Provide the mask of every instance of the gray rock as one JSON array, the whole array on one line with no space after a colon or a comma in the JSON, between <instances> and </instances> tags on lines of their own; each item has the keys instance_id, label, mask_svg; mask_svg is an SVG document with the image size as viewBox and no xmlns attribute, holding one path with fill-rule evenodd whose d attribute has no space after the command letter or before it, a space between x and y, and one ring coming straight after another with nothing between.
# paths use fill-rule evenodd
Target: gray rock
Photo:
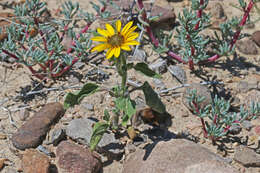
<instances>
[{"instance_id":1,"label":"gray rock","mask_svg":"<svg viewBox=\"0 0 260 173\"><path fill-rule=\"evenodd\" d=\"M94 105L89 103L84 102L86 103L81 103L81 108L85 110L92 111L94 111Z\"/></svg>"},{"instance_id":2,"label":"gray rock","mask_svg":"<svg viewBox=\"0 0 260 173\"><path fill-rule=\"evenodd\" d=\"M244 92L245 93L253 89L257 89L258 87L258 81L249 81L251 82L246 81L242 80L244 81L240 81L237 85L237 89L238 88L240 92Z\"/></svg>"},{"instance_id":3,"label":"gray rock","mask_svg":"<svg viewBox=\"0 0 260 173\"><path fill-rule=\"evenodd\" d=\"M225 173L239 173L232 166L228 165L226 161L221 157L209 151L208 149L204 148L200 145L187 140L181 139L173 139L169 141L163 141L153 144L149 146L145 147L145 150L140 149L130 155L125 161L123 167L123 173Z\"/></svg>"},{"instance_id":4,"label":"gray rock","mask_svg":"<svg viewBox=\"0 0 260 173\"><path fill-rule=\"evenodd\" d=\"M57 146L61 140L65 139L66 135L65 130L60 128L58 129L56 129L51 132L50 137L50 143L54 145L55 146Z\"/></svg>"},{"instance_id":5,"label":"gray rock","mask_svg":"<svg viewBox=\"0 0 260 173\"><path fill-rule=\"evenodd\" d=\"M247 148L249 147L241 146L240 146L235 149L234 160L239 163L243 165L248 167L252 166L256 167L254 166L260 166L260 155L256 153L251 149Z\"/></svg>"},{"instance_id":6,"label":"gray rock","mask_svg":"<svg viewBox=\"0 0 260 173\"><path fill-rule=\"evenodd\" d=\"M85 65L85 63L81 62L77 62L72 66L77 69L82 69Z\"/></svg>"},{"instance_id":7,"label":"gray rock","mask_svg":"<svg viewBox=\"0 0 260 173\"><path fill-rule=\"evenodd\" d=\"M212 100L210 90L205 86L200 84L194 83L192 84L188 87L186 87L183 95L182 101L185 106L190 110L191 110L191 106L190 108L187 98L189 96L189 92L190 90L194 90L194 88L197 92L197 96L198 95L205 98L203 102L201 103L200 104L201 108L202 108L208 105L209 104L211 104Z\"/></svg>"},{"instance_id":8,"label":"gray rock","mask_svg":"<svg viewBox=\"0 0 260 173\"><path fill-rule=\"evenodd\" d=\"M131 62L131 60L145 62L146 60L146 55L145 51L141 50L142 49L137 49L134 55L130 60Z\"/></svg>"},{"instance_id":9,"label":"gray rock","mask_svg":"<svg viewBox=\"0 0 260 173\"><path fill-rule=\"evenodd\" d=\"M79 119L76 119L72 120L66 128L66 135L79 142L89 146L92 133L92 128L94 124L97 122L93 120L88 118L83 118ZM123 152L123 146L120 142L120 140L116 139L114 134L112 133L105 133L97 147L98 151L107 153L109 156L114 157L120 157Z\"/></svg>"},{"instance_id":10,"label":"gray rock","mask_svg":"<svg viewBox=\"0 0 260 173\"><path fill-rule=\"evenodd\" d=\"M150 68L157 73L161 74L165 72L166 72L167 68L167 60L159 59L157 61L152 64L149 65Z\"/></svg>"},{"instance_id":11,"label":"gray rock","mask_svg":"<svg viewBox=\"0 0 260 173\"><path fill-rule=\"evenodd\" d=\"M19 113L19 118L21 121L25 121L29 116L29 114L30 114L28 109L24 108L26 109L22 109Z\"/></svg>"},{"instance_id":12,"label":"gray rock","mask_svg":"<svg viewBox=\"0 0 260 173\"><path fill-rule=\"evenodd\" d=\"M251 122L247 120L245 120L241 123L242 125L242 127L249 131L250 131L253 126Z\"/></svg>"},{"instance_id":13,"label":"gray rock","mask_svg":"<svg viewBox=\"0 0 260 173\"><path fill-rule=\"evenodd\" d=\"M157 78L153 79L153 83L157 89L162 90L166 88L166 87L163 81L159 79L155 79Z\"/></svg>"},{"instance_id":14,"label":"gray rock","mask_svg":"<svg viewBox=\"0 0 260 173\"><path fill-rule=\"evenodd\" d=\"M239 124L232 124L232 125L229 130L229 131L231 134L236 135L240 133L242 129Z\"/></svg>"},{"instance_id":15,"label":"gray rock","mask_svg":"<svg viewBox=\"0 0 260 173\"><path fill-rule=\"evenodd\" d=\"M74 84L78 84L80 82L79 78L73 75L70 75L68 81L69 83Z\"/></svg>"},{"instance_id":16,"label":"gray rock","mask_svg":"<svg viewBox=\"0 0 260 173\"><path fill-rule=\"evenodd\" d=\"M186 72L179 66L177 65L172 65L168 67L169 72L180 82L183 84L187 82Z\"/></svg>"}]
</instances>

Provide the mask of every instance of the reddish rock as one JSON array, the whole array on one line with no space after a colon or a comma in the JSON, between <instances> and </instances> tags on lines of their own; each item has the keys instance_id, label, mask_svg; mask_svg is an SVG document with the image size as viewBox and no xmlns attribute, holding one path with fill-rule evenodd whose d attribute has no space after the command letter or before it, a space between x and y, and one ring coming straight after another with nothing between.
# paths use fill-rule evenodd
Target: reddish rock
<instances>
[{"instance_id":1,"label":"reddish rock","mask_svg":"<svg viewBox=\"0 0 260 173\"><path fill-rule=\"evenodd\" d=\"M5 27L10 25L10 22L7 20L13 20L11 19L15 17L15 15L14 14L7 12L1 12L0 14L0 18L3 18L1 19L0 20L0 27L2 30L2 32L0 34L0 42L5 40L8 36L8 34L4 31L6 31Z\"/></svg>"},{"instance_id":2,"label":"reddish rock","mask_svg":"<svg viewBox=\"0 0 260 173\"><path fill-rule=\"evenodd\" d=\"M260 125L257 125L254 129L256 134L259 136L260 136Z\"/></svg>"},{"instance_id":3,"label":"reddish rock","mask_svg":"<svg viewBox=\"0 0 260 173\"><path fill-rule=\"evenodd\" d=\"M152 21L150 24L154 27L156 26L157 27L168 29L168 28L172 28L175 22L176 16L172 8L156 5L158 4L156 1L151 12L151 16L159 16L159 17L156 21ZM132 4L132 1L126 0L114 0L114 3L118 6L122 8L124 10L129 11L130 8ZM112 15L113 18L117 18L120 13L120 10L115 9L113 6L108 6L106 11L110 11ZM144 8L147 10L151 9L150 8L150 3L148 3L144 2ZM134 13L138 12L139 9L136 3L135 6L133 8ZM128 17L127 15L126 17Z\"/></svg>"},{"instance_id":4,"label":"reddish rock","mask_svg":"<svg viewBox=\"0 0 260 173\"><path fill-rule=\"evenodd\" d=\"M258 154L253 150L247 147L243 146L240 146L236 148L234 158L235 161L247 167L251 167L249 166L255 167L259 167L260 165L260 154Z\"/></svg>"},{"instance_id":5,"label":"reddish rock","mask_svg":"<svg viewBox=\"0 0 260 173\"><path fill-rule=\"evenodd\" d=\"M260 47L260 31L255 31L252 35L252 37L251 37L254 42Z\"/></svg>"},{"instance_id":6,"label":"reddish rock","mask_svg":"<svg viewBox=\"0 0 260 173\"><path fill-rule=\"evenodd\" d=\"M256 46L254 42L250 39L243 39L245 40L241 40L237 41L236 45L239 51L247 55L257 55L258 53L257 47Z\"/></svg>"},{"instance_id":7,"label":"reddish rock","mask_svg":"<svg viewBox=\"0 0 260 173\"><path fill-rule=\"evenodd\" d=\"M56 152L58 160L58 164L60 168L64 169L65 172L74 173L97 173L101 170L102 166L100 157L91 152L89 149L83 147L71 142L66 141L62 141L58 146Z\"/></svg>"},{"instance_id":8,"label":"reddish rock","mask_svg":"<svg viewBox=\"0 0 260 173\"><path fill-rule=\"evenodd\" d=\"M50 171L50 162L49 158L45 155L41 153L36 150L32 149L28 149L30 150L26 150L22 158L22 168L24 173L49 173Z\"/></svg>"},{"instance_id":9,"label":"reddish rock","mask_svg":"<svg viewBox=\"0 0 260 173\"><path fill-rule=\"evenodd\" d=\"M132 154L125 160L122 173L239 173L234 168L226 163L224 159L204 148L198 144L187 140L181 139L173 139L169 141L162 141L154 145L149 146L144 149L146 150L138 150Z\"/></svg>"},{"instance_id":10,"label":"reddish rock","mask_svg":"<svg viewBox=\"0 0 260 173\"><path fill-rule=\"evenodd\" d=\"M63 107L62 104L58 103L51 103L47 104L29 120L23 125L19 128L17 132L13 135L11 140L14 146L19 149L24 150L24 149L36 147L41 144L45 137L47 132L50 130L50 126L56 122L64 113L65 112Z\"/></svg>"}]
</instances>

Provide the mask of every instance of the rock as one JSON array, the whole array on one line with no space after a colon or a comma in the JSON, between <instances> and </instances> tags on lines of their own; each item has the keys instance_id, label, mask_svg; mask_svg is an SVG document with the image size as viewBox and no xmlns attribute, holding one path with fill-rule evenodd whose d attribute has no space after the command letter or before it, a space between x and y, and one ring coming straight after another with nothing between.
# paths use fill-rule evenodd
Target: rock
<instances>
[{"instance_id":1,"label":"rock","mask_svg":"<svg viewBox=\"0 0 260 173\"><path fill-rule=\"evenodd\" d=\"M50 136L51 136L50 141L50 143L54 145L55 146L57 146L61 140L65 139L66 135L65 130L63 129L58 128L60 129L56 129L53 131L52 132Z\"/></svg>"},{"instance_id":2,"label":"rock","mask_svg":"<svg viewBox=\"0 0 260 173\"><path fill-rule=\"evenodd\" d=\"M224 159L204 148L200 145L187 140L181 139L173 139L169 141L161 141L157 143L152 144L144 149L146 150L139 149L135 152L129 155L129 156L125 161L123 165L123 173L221 173L225 172L232 173L237 173L234 168L227 164Z\"/></svg>"},{"instance_id":3,"label":"rock","mask_svg":"<svg viewBox=\"0 0 260 173\"><path fill-rule=\"evenodd\" d=\"M212 17L211 20L211 24L210 28L215 29L219 29L219 25L227 20L227 16L225 14L222 4L218 2L214 3L209 3L206 9L207 11L208 9Z\"/></svg>"},{"instance_id":4,"label":"rock","mask_svg":"<svg viewBox=\"0 0 260 173\"><path fill-rule=\"evenodd\" d=\"M157 73L161 74L165 72L166 72L167 68L167 60L159 59L157 61L149 65L149 69L150 68Z\"/></svg>"},{"instance_id":5,"label":"rock","mask_svg":"<svg viewBox=\"0 0 260 173\"><path fill-rule=\"evenodd\" d=\"M66 134L73 139L79 141L79 142L89 146L92 133L93 124L97 122L93 120L88 118L82 118L80 119L76 119L72 120L66 128ZM121 157L121 156L123 152L123 146L120 141L121 140L116 139L114 134L112 133L105 133L102 138L97 148L98 151L103 153L104 152L108 154L109 154L109 156L117 158Z\"/></svg>"},{"instance_id":6,"label":"rock","mask_svg":"<svg viewBox=\"0 0 260 173\"><path fill-rule=\"evenodd\" d=\"M3 173L13 173L22 172L13 168L6 168L6 170L5 168Z\"/></svg>"},{"instance_id":7,"label":"rock","mask_svg":"<svg viewBox=\"0 0 260 173\"><path fill-rule=\"evenodd\" d=\"M222 5L220 4L222 3L214 3L210 11L211 16L216 19L218 19L225 18L226 16Z\"/></svg>"},{"instance_id":8,"label":"rock","mask_svg":"<svg viewBox=\"0 0 260 173\"><path fill-rule=\"evenodd\" d=\"M153 80L153 84L156 86L154 87L160 90L162 90L166 88L166 87L163 81L159 79L155 78Z\"/></svg>"},{"instance_id":9,"label":"rock","mask_svg":"<svg viewBox=\"0 0 260 173\"><path fill-rule=\"evenodd\" d=\"M251 37L254 42L260 47L260 31L255 31L252 35Z\"/></svg>"},{"instance_id":10,"label":"rock","mask_svg":"<svg viewBox=\"0 0 260 173\"><path fill-rule=\"evenodd\" d=\"M232 124L229 130L229 134L230 133L234 135L236 135L240 133L242 129L239 124Z\"/></svg>"},{"instance_id":11,"label":"rock","mask_svg":"<svg viewBox=\"0 0 260 173\"><path fill-rule=\"evenodd\" d=\"M194 90L194 88L197 92L197 96L198 95L205 98L203 102L201 103L200 104L201 108L203 108L209 104L211 104L212 100L210 91L207 87L200 84L194 83L193 83L188 87L186 87L183 95L182 100L183 104L190 110L192 110L190 106L189 105L187 98L189 96L189 92L190 90Z\"/></svg>"},{"instance_id":12,"label":"rock","mask_svg":"<svg viewBox=\"0 0 260 173\"><path fill-rule=\"evenodd\" d=\"M28 109L24 108L26 109L22 109L19 113L19 118L21 121L25 121L29 116L29 114L30 114Z\"/></svg>"},{"instance_id":13,"label":"rock","mask_svg":"<svg viewBox=\"0 0 260 173\"><path fill-rule=\"evenodd\" d=\"M258 81L250 81L250 84L248 81L242 80L244 81L240 81L237 85L237 89L238 87L239 91L245 93L253 89L257 89L258 87Z\"/></svg>"},{"instance_id":14,"label":"rock","mask_svg":"<svg viewBox=\"0 0 260 173\"><path fill-rule=\"evenodd\" d=\"M83 69L83 68L85 65L85 63L81 62L76 62L73 66L74 68L79 69Z\"/></svg>"},{"instance_id":15,"label":"rock","mask_svg":"<svg viewBox=\"0 0 260 173\"><path fill-rule=\"evenodd\" d=\"M22 166L23 172L28 173L49 173L50 163L50 162L49 158L45 155L33 149L27 149L23 155L22 160Z\"/></svg>"},{"instance_id":16,"label":"rock","mask_svg":"<svg viewBox=\"0 0 260 173\"><path fill-rule=\"evenodd\" d=\"M79 78L73 75L70 75L68 79L68 82L71 84L78 84L80 82Z\"/></svg>"},{"instance_id":17,"label":"rock","mask_svg":"<svg viewBox=\"0 0 260 173\"><path fill-rule=\"evenodd\" d=\"M245 120L241 123L243 127L244 128L249 131L250 131L253 126L251 122L247 120Z\"/></svg>"},{"instance_id":18,"label":"rock","mask_svg":"<svg viewBox=\"0 0 260 173\"><path fill-rule=\"evenodd\" d=\"M109 79L109 75L104 71L100 69L94 68L90 70L89 70L85 76L85 79L88 80L94 81L103 82L108 79Z\"/></svg>"},{"instance_id":19,"label":"rock","mask_svg":"<svg viewBox=\"0 0 260 173\"><path fill-rule=\"evenodd\" d=\"M260 155L255 153L252 149L247 148L249 147L241 146L240 146L235 149L234 160L239 163L243 165L244 166L248 167L252 166L255 167L255 166L259 167L260 165Z\"/></svg>"},{"instance_id":20,"label":"rock","mask_svg":"<svg viewBox=\"0 0 260 173\"><path fill-rule=\"evenodd\" d=\"M257 48L255 44L252 40L248 39L245 39L237 41L236 45L239 51L247 55L257 55L258 53L258 52Z\"/></svg>"},{"instance_id":21,"label":"rock","mask_svg":"<svg viewBox=\"0 0 260 173\"><path fill-rule=\"evenodd\" d=\"M152 28L156 28L161 27L159 28L166 29L173 28L173 26L175 23L176 16L173 9L168 7L167 8L159 6L160 5L154 4L150 16L159 16L157 20L149 22L152 26ZM135 4L133 8L131 8L132 5L132 1L126 0L115 0L114 3L118 6L124 11L130 11L130 9L132 9L133 13L137 13L139 10L138 6ZM109 5L108 6L106 10L111 12L111 19L117 19L120 14L120 10L114 8L113 6ZM147 10L151 9L150 8L150 3L148 3L144 2L144 8ZM129 17L130 16L125 16L125 18Z\"/></svg>"},{"instance_id":22,"label":"rock","mask_svg":"<svg viewBox=\"0 0 260 173\"><path fill-rule=\"evenodd\" d=\"M102 168L101 158L94 153L89 150L88 148L84 148L81 146L71 142L65 141L64 141L59 144L57 148L56 153L58 160L58 166L63 169L67 172L74 173L98 173Z\"/></svg>"},{"instance_id":23,"label":"rock","mask_svg":"<svg viewBox=\"0 0 260 173\"><path fill-rule=\"evenodd\" d=\"M94 105L89 103L84 102L86 103L81 103L81 108L85 110L92 111L94 111Z\"/></svg>"},{"instance_id":24,"label":"rock","mask_svg":"<svg viewBox=\"0 0 260 173\"><path fill-rule=\"evenodd\" d=\"M130 60L130 61L134 60L132 61L136 61L145 62L146 60L146 54L144 50L138 49L137 49L135 53L131 59Z\"/></svg>"},{"instance_id":25,"label":"rock","mask_svg":"<svg viewBox=\"0 0 260 173\"><path fill-rule=\"evenodd\" d=\"M52 124L53 124L63 115L65 111L64 110L63 105L57 102L53 102L55 103L51 103L47 104L29 120L23 125L19 128L17 132L13 134L11 140L14 146L19 149L22 150L29 148L36 147L41 144L50 128Z\"/></svg>"},{"instance_id":26,"label":"rock","mask_svg":"<svg viewBox=\"0 0 260 173\"><path fill-rule=\"evenodd\" d=\"M256 125L258 126L255 126L254 130L257 135L260 136L260 125Z\"/></svg>"},{"instance_id":27,"label":"rock","mask_svg":"<svg viewBox=\"0 0 260 173\"><path fill-rule=\"evenodd\" d=\"M6 31L5 27L7 27L11 24L10 20L11 22L15 16L14 14L7 12L1 12L0 15L0 27L1 31L0 38L0 42L4 41L7 37L8 39L8 33L7 35Z\"/></svg>"},{"instance_id":28,"label":"rock","mask_svg":"<svg viewBox=\"0 0 260 173\"><path fill-rule=\"evenodd\" d=\"M168 67L169 72L180 82L183 84L187 82L186 72L179 66L177 65L172 65Z\"/></svg>"},{"instance_id":29,"label":"rock","mask_svg":"<svg viewBox=\"0 0 260 173\"><path fill-rule=\"evenodd\" d=\"M53 152L49 151L50 150L45 147L41 145L39 145L36 149L41 152L48 156L53 157L55 156Z\"/></svg>"},{"instance_id":30,"label":"rock","mask_svg":"<svg viewBox=\"0 0 260 173\"><path fill-rule=\"evenodd\" d=\"M5 165L5 162L9 160L5 158L0 158L0 172L2 170Z\"/></svg>"}]
</instances>

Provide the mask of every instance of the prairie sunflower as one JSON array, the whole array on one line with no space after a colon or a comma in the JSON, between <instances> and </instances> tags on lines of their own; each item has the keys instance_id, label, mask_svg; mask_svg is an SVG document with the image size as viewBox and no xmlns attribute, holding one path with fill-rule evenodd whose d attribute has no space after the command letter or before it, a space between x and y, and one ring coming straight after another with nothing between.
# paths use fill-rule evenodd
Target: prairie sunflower
<instances>
[{"instance_id":1,"label":"prairie sunflower","mask_svg":"<svg viewBox=\"0 0 260 173\"><path fill-rule=\"evenodd\" d=\"M91 51L92 52L96 51L100 52L106 49L108 49L107 53L106 54L106 58L109 59L114 55L117 59L119 57L121 50L129 51L131 50L130 45L140 45L138 44L140 43L135 40L138 36L139 34L135 32L134 32L137 27L137 26L130 27L133 25L133 21L128 22L123 28L121 31L121 25L122 25L120 20L116 20L116 27L114 31L114 29L110 24L106 24L106 30L104 29L98 28L97 31L101 36L98 36L91 38L91 40L100 42L102 43L94 47Z\"/></svg>"}]
</instances>

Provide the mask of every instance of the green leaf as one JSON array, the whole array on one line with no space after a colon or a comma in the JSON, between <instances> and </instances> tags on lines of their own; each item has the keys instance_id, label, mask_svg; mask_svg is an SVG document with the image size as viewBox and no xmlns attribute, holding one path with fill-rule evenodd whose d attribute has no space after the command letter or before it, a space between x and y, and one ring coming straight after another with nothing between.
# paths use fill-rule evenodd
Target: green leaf
<instances>
[{"instance_id":1,"label":"green leaf","mask_svg":"<svg viewBox=\"0 0 260 173\"><path fill-rule=\"evenodd\" d=\"M94 126L92 135L90 141L90 148L92 151L95 150L96 147L102 138L104 134L107 130L109 128L109 124L105 122L97 122Z\"/></svg>"},{"instance_id":2,"label":"green leaf","mask_svg":"<svg viewBox=\"0 0 260 173\"><path fill-rule=\"evenodd\" d=\"M132 115L134 115L136 112L135 106L135 102L133 101L129 98L120 97L118 98L117 98L115 102L116 104L116 106L119 110L124 112L124 116L122 118L122 125L125 126L126 126L129 119L131 119Z\"/></svg>"},{"instance_id":3,"label":"green leaf","mask_svg":"<svg viewBox=\"0 0 260 173\"><path fill-rule=\"evenodd\" d=\"M152 88L149 84L148 82L145 82L141 87L145 96L146 104L150 107L155 111L162 114L166 112L166 110L165 106L160 99L158 95Z\"/></svg>"},{"instance_id":4,"label":"green leaf","mask_svg":"<svg viewBox=\"0 0 260 173\"><path fill-rule=\"evenodd\" d=\"M110 115L107 109L104 110L104 115L103 120L106 120L104 121L109 122L110 118Z\"/></svg>"},{"instance_id":5,"label":"green leaf","mask_svg":"<svg viewBox=\"0 0 260 173\"><path fill-rule=\"evenodd\" d=\"M93 93L98 89L98 85L92 83L88 83L84 85L81 90L74 93L68 93L65 98L64 104L64 108L66 109L80 103L81 100L86 96Z\"/></svg>"},{"instance_id":6,"label":"green leaf","mask_svg":"<svg viewBox=\"0 0 260 173\"><path fill-rule=\"evenodd\" d=\"M158 78L162 77L161 76L149 68L147 64L142 62L141 63L137 63L134 67L135 70L140 72L149 77Z\"/></svg>"}]
</instances>

